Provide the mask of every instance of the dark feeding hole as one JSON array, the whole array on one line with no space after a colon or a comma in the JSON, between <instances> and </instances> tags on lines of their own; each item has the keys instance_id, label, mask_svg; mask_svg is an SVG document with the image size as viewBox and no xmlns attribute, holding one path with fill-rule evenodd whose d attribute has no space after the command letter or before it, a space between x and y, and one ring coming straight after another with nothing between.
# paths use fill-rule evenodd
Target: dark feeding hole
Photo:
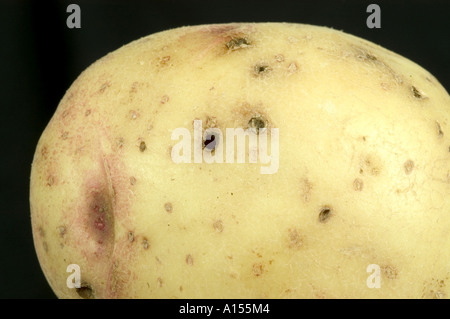
<instances>
[{"instance_id":1,"label":"dark feeding hole","mask_svg":"<svg viewBox=\"0 0 450 319\"><path fill-rule=\"evenodd\" d=\"M76 291L79 296L84 299L94 299L95 297L93 290L88 284L82 284L80 288L76 288Z\"/></svg>"},{"instance_id":2,"label":"dark feeding hole","mask_svg":"<svg viewBox=\"0 0 450 319\"><path fill-rule=\"evenodd\" d=\"M258 117L253 117L249 120L248 124L248 128L254 131L258 134L260 129L262 129L266 127L266 123L264 119L262 117L256 116Z\"/></svg>"},{"instance_id":3,"label":"dark feeding hole","mask_svg":"<svg viewBox=\"0 0 450 319\"><path fill-rule=\"evenodd\" d=\"M411 86L411 91L413 95L416 99L424 99L425 97L415 86Z\"/></svg>"},{"instance_id":4,"label":"dark feeding hole","mask_svg":"<svg viewBox=\"0 0 450 319\"><path fill-rule=\"evenodd\" d=\"M142 140L139 146L140 151L143 152L145 151L147 147L146 148L146 143L143 141Z\"/></svg>"},{"instance_id":5,"label":"dark feeding hole","mask_svg":"<svg viewBox=\"0 0 450 319\"><path fill-rule=\"evenodd\" d=\"M207 135L204 141L204 148L208 148L206 149L211 150L215 149L216 143L215 135L214 134L210 134L208 135Z\"/></svg>"},{"instance_id":6,"label":"dark feeding hole","mask_svg":"<svg viewBox=\"0 0 450 319\"><path fill-rule=\"evenodd\" d=\"M272 70L271 69L268 65L264 64L256 64L254 67L254 71L255 75L262 75L267 73Z\"/></svg>"},{"instance_id":7,"label":"dark feeding hole","mask_svg":"<svg viewBox=\"0 0 450 319\"><path fill-rule=\"evenodd\" d=\"M319 214L319 222L323 223L328 221L328 220L331 216L333 212L331 208L327 206L326 206L322 208Z\"/></svg>"}]
</instances>

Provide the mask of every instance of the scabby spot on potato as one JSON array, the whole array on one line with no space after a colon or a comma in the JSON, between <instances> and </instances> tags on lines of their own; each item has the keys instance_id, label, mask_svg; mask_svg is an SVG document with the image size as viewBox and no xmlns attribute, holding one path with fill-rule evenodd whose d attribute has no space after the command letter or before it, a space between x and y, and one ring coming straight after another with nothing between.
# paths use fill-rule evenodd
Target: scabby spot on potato
<instances>
[{"instance_id":1,"label":"scabby spot on potato","mask_svg":"<svg viewBox=\"0 0 450 319\"><path fill-rule=\"evenodd\" d=\"M422 92L414 86L412 86L411 85L410 90L414 98L420 100L427 99L427 96Z\"/></svg>"},{"instance_id":2,"label":"scabby spot on potato","mask_svg":"<svg viewBox=\"0 0 450 319\"><path fill-rule=\"evenodd\" d=\"M185 260L186 264L190 266L192 266L194 262L193 256L191 254L187 254L189 255L186 255Z\"/></svg>"},{"instance_id":3,"label":"scabby spot on potato","mask_svg":"<svg viewBox=\"0 0 450 319\"><path fill-rule=\"evenodd\" d=\"M288 67L287 70L288 68L288 75L292 74L297 72L298 68L297 63L295 62L291 62Z\"/></svg>"},{"instance_id":4,"label":"scabby spot on potato","mask_svg":"<svg viewBox=\"0 0 450 319\"><path fill-rule=\"evenodd\" d=\"M278 54L274 56L275 61L279 62L283 62L285 59L284 55L282 54Z\"/></svg>"},{"instance_id":5,"label":"scabby spot on potato","mask_svg":"<svg viewBox=\"0 0 450 319\"><path fill-rule=\"evenodd\" d=\"M163 95L160 100L160 103L163 104L167 103L169 100L169 96L167 95Z\"/></svg>"},{"instance_id":6,"label":"scabby spot on potato","mask_svg":"<svg viewBox=\"0 0 450 319\"><path fill-rule=\"evenodd\" d=\"M85 283L81 283L81 286L78 288L76 288L76 291L79 296L84 299L95 299L95 294L92 288L89 284Z\"/></svg>"},{"instance_id":7,"label":"scabby spot on potato","mask_svg":"<svg viewBox=\"0 0 450 319\"><path fill-rule=\"evenodd\" d=\"M104 82L101 86L99 90L99 93L104 93L105 90L111 86L111 84L108 80L107 82Z\"/></svg>"},{"instance_id":8,"label":"scabby spot on potato","mask_svg":"<svg viewBox=\"0 0 450 319\"><path fill-rule=\"evenodd\" d=\"M129 180L130 180L130 183L133 187L136 183L136 178L133 176L131 176Z\"/></svg>"},{"instance_id":9,"label":"scabby spot on potato","mask_svg":"<svg viewBox=\"0 0 450 319\"><path fill-rule=\"evenodd\" d=\"M144 250L148 250L149 246L150 246L147 238L144 237L142 241L142 245L144 249Z\"/></svg>"},{"instance_id":10,"label":"scabby spot on potato","mask_svg":"<svg viewBox=\"0 0 450 319\"><path fill-rule=\"evenodd\" d=\"M67 230L65 225L60 225L62 226L58 226L57 228L59 236L63 238L66 234L66 232Z\"/></svg>"},{"instance_id":11,"label":"scabby spot on potato","mask_svg":"<svg viewBox=\"0 0 450 319\"><path fill-rule=\"evenodd\" d=\"M207 134L204 139L203 142L202 148L204 149L205 148L208 150L213 151L215 150L217 141L216 142L215 135L213 134Z\"/></svg>"},{"instance_id":12,"label":"scabby spot on potato","mask_svg":"<svg viewBox=\"0 0 450 319\"><path fill-rule=\"evenodd\" d=\"M145 141L141 141L139 145L139 148L140 152L144 152L147 148Z\"/></svg>"},{"instance_id":13,"label":"scabby spot on potato","mask_svg":"<svg viewBox=\"0 0 450 319\"><path fill-rule=\"evenodd\" d=\"M334 213L331 207L327 206L323 206L320 210L319 214L318 219L320 223L326 223L334 214Z\"/></svg>"},{"instance_id":14,"label":"scabby spot on potato","mask_svg":"<svg viewBox=\"0 0 450 319\"><path fill-rule=\"evenodd\" d=\"M288 229L288 247L291 249L295 250L299 250L303 245L303 239L298 230L296 229Z\"/></svg>"},{"instance_id":15,"label":"scabby spot on potato","mask_svg":"<svg viewBox=\"0 0 450 319\"><path fill-rule=\"evenodd\" d=\"M213 223L213 227L216 232L221 233L223 232L224 228L224 226L222 220L215 220Z\"/></svg>"},{"instance_id":16,"label":"scabby spot on potato","mask_svg":"<svg viewBox=\"0 0 450 319\"><path fill-rule=\"evenodd\" d=\"M62 132L61 136L60 136L62 140L66 140L68 138L69 134L69 132L67 131L63 131L65 132Z\"/></svg>"},{"instance_id":17,"label":"scabby spot on potato","mask_svg":"<svg viewBox=\"0 0 450 319\"><path fill-rule=\"evenodd\" d=\"M399 275L398 272L397 268L391 265L382 265L380 268L381 272L384 277L392 280L397 279L398 275Z\"/></svg>"},{"instance_id":18,"label":"scabby spot on potato","mask_svg":"<svg viewBox=\"0 0 450 319\"><path fill-rule=\"evenodd\" d=\"M160 277L157 278L157 284L159 288L160 286L160 289L163 285L163 279Z\"/></svg>"},{"instance_id":19,"label":"scabby spot on potato","mask_svg":"<svg viewBox=\"0 0 450 319\"><path fill-rule=\"evenodd\" d=\"M99 244L104 244L114 242L114 217L112 197L108 188L106 185L99 185L90 189L87 193L86 200L87 206L87 226L93 239Z\"/></svg>"},{"instance_id":20,"label":"scabby spot on potato","mask_svg":"<svg viewBox=\"0 0 450 319\"><path fill-rule=\"evenodd\" d=\"M252 272L255 277L260 277L265 272L265 268L263 263L254 263L252 266Z\"/></svg>"},{"instance_id":21,"label":"scabby spot on potato","mask_svg":"<svg viewBox=\"0 0 450 319\"><path fill-rule=\"evenodd\" d=\"M442 138L444 136L444 132L442 131L440 123L437 121L435 121L436 129L438 138Z\"/></svg>"},{"instance_id":22,"label":"scabby spot on potato","mask_svg":"<svg viewBox=\"0 0 450 319\"><path fill-rule=\"evenodd\" d=\"M364 184L363 180L359 178L355 178L353 182L353 189L356 191L362 191Z\"/></svg>"},{"instance_id":23,"label":"scabby spot on potato","mask_svg":"<svg viewBox=\"0 0 450 319\"><path fill-rule=\"evenodd\" d=\"M261 115L257 114L251 118L248 123L248 129L250 129L253 133L258 134L259 134L260 130L261 130L267 127L267 120Z\"/></svg>"},{"instance_id":24,"label":"scabby spot on potato","mask_svg":"<svg viewBox=\"0 0 450 319\"><path fill-rule=\"evenodd\" d=\"M376 155L372 154L367 154L367 155L363 157L360 163L360 167L359 172L362 175L366 173L373 176L377 176L380 174L381 170L381 162L379 158Z\"/></svg>"},{"instance_id":25,"label":"scabby spot on potato","mask_svg":"<svg viewBox=\"0 0 450 319\"><path fill-rule=\"evenodd\" d=\"M445 292L446 288L446 282L448 279L448 277L443 278L445 279L439 278L431 278L431 280L424 282L424 283L422 291L422 298L427 299L443 299L447 297Z\"/></svg>"},{"instance_id":26,"label":"scabby spot on potato","mask_svg":"<svg viewBox=\"0 0 450 319\"><path fill-rule=\"evenodd\" d=\"M414 168L414 162L412 160L408 159L403 165L405 174L407 175L411 174Z\"/></svg>"},{"instance_id":27,"label":"scabby spot on potato","mask_svg":"<svg viewBox=\"0 0 450 319\"><path fill-rule=\"evenodd\" d=\"M164 208L167 213L172 213L173 208L172 203L168 202L167 201L164 205Z\"/></svg>"},{"instance_id":28,"label":"scabby spot on potato","mask_svg":"<svg viewBox=\"0 0 450 319\"><path fill-rule=\"evenodd\" d=\"M131 231L129 231L128 234L128 241L132 243L133 241L134 243L134 233Z\"/></svg>"},{"instance_id":29,"label":"scabby spot on potato","mask_svg":"<svg viewBox=\"0 0 450 319\"><path fill-rule=\"evenodd\" d=\"M250 46L250 42L248 38L244 37L237 37L232 39L226 43L226 47L228 51L233 51L249 47Z\"/></svg>"},{"instance_id":30,"label":"scabby spot on potato","mask_svg":"<svg viewBox=\"0 0 450 319\"><path fill-rule=\"evenodd\" d=\"M378 68L386 73L391 75L396 83L402 85L403 81L402 77L388 65L377 57L375 54L359 46L351 45L354 51L354 56L359 60L365 63L374 67ZM384 84L384 88L387 88L386 84Z\"/></svg>"},{"instance_id":31,"label":"scabby spot on potato","mask_svg":"<svg viewBox=\"0 0 450 319\"><path fill-rule=\"evenodd\" d=\"M43 241L42 245L45 252L48 253L48 243L45 241Z\"/></svg>"},{"instance_id":32,"label":"scabby spot on potato","mask_svg":"<svg viewBox=\"0 0 450 319\"><path fill-rule=\"evenodd\" d=\"M164 56L159 58L159 63L161 66L168 65L171 58L170 56Z\"/></svg>"},{"instance_id":33,"label":"scabby spot on potato","mask_svg":"<svg viewBox=\"0 0 450 319\"><path fill-rule=\"evenodd\" d=\"M46 185L50 187L53 186L54 182L55 184L55 179L53 175L49 175L47 179L47 183Z\"/></svg>"},{"instance_id":34,"label":"scabby spot on potato","mask_svg":"<svg viewBox=\"0 0 450 319\"><path fill-rule=\"evenodd\" d=\"M270 73L272 70L272 69L268 64L263 62L258 62L260 63L256 63L253 67L253 75L257 77L263 77Z\"/></svg>"}]
</instances>

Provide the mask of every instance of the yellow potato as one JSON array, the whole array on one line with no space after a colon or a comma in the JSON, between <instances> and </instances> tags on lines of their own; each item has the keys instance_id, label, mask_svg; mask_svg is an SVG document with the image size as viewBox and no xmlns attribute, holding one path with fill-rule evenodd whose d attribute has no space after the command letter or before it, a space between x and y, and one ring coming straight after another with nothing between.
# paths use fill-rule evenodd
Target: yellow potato
<instances>
[{"instance_id":1,"label":"yellow potato","mask_svg":"<svg viewBox=\"0 0 450 319\"><path fill-rule=\"evenodd\" d=\"M444 88L431 74L413 62L368 41L329 28L289 23L237 23L184 27L157 33L130 43L100 59L83 72L66 93L38 143L32 167L30 191L32 225L36 251L45 276L59 298L446 298L450 292L450 97ZM239 153L238 137L226 139L227 129L243 129L249 137L243 153ZM268 139L267 152L261 150L264 135ZM250 143L251 137L258 139L257 149ZM212 144L211 131L216 133Z\"/></svg>"}]
</instances>

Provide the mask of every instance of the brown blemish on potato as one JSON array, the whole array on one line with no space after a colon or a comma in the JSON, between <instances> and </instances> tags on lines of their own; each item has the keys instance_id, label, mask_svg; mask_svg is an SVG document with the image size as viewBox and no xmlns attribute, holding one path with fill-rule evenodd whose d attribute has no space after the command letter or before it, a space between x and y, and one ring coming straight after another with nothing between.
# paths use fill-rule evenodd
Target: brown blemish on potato
<instances>
[{"instance_id":1,"label":"brown blemish on potato","mask_svg":"<svg viewBox=\"0 0 450 319\"><path fill-rule=\"evenodd\" d=\"M261 263L254 263L252 266L252 272L254 276L259 277L265 272L265 269L263 264Z\"/></svg>"},{"instance_id":2,"label":"brown blemish on potato","mask_svg":"<svg viewBox=\"0 0 450 319\"><path fill-rule=\"evenodd\" d=\"M424 286L422 292L422 298L425 299L442 299L447 298L447 296L445 292L446 288L446 281L448 280L448 276L443 279L431 278L431 280L426 282L424 282Z\"/></svg>"},{"instance_id":3,"label":"brown blemish on potato","mask_svg":"<svg viewBox=\"0 0 450 319\"><path fill-rule=\"evenodd\" d=\"M250 45L250 41L245 37L235 37L226 43L226 47L228 51L233 51L249 47Z\"/></svg>"},{"instance_id":4,"label":"brown blemish on potato","mask_svg":"<svg viewBox=\"0 0 450 319\"><path fill-rule=\"evenodd\" d=\"M131 176L130 179L130 184L134 186L136 183L136 178L133 176Z\"/></svg>"},{"instance_id":5,"label":"brown blemish on potato","mask_svg":"<svg viewBox=\"0 0 450 319\"><path fill-rule=\"evenodd\" d=\"M194 262L193 256L191 254L187 254L189 255L186 255L185 261L187 265L192 266Z\"/></svg>"},{"instance_id":6,"label":"brown blemish on potato","mask_svg":"<svg viewBox=\"0 0 450 319\"><path fill-rule=\"evenodd\" d=\"M164 57L160 57L159 61L160 65L167 65L171 58L170 56L162 56Z\"/></svg>"},{"instance_id":7,"label":"brown blemish on potato","mask_svg":"<svg viewBox=\"0 0 450 319\"><path fill-rule=\"evenodd\" d=\"M145 141L141 141L139 145L139 149L142 153L143 152L146 150L146 147L147 149Z\"/></svg>"},{"instance_id":8,"label":"brown blemish on potato","mask_svg":"<svg viewBox=\"0 0 450 319\"><path fill-rule=\"evenodd\" d=\"M373 155L367 155L361 160L360 167L360 171L359 169L360 174L368 173L369 174L373 176L376 176L380 174L381 170L381 163L377 156Z\"/></svg>"},{"instance_id":9,"label":"brown blemish on potato","mask_svg":"<svg viewBox=\"0 0 450 319\"><path fill-rule=\"evenodd\" d=\"M84 114L86 117L90 115L91 114L91 110L89 109L87 110L86 110Z\"/></svg>"},{"instance_id":10,"label":"brown blemish on potato","mask_svg":"<svg viewBox=\"0 0 450 319\"><path fill-rule=\"evenodd\" d=\"M240 127L244 128L249 126L249 121L253 118L258 119L262 119L265 123L265 127L269 129L272 125L271 121L265 112L264 113L262 105L252 105L246 102L245 102L237 106L233 111L235 123L236 127Z\"/></svg>"},{"instance_id":11,"label":"brown blemish on potato","mask_svg":"<svg viewBox=\"0 0 450 319\"><path fill-rule=\"evenodd\" d=\"M253 133L258 134L259 134L260 130L264 129L267 125L267 121L263 116L258 114L258 115L253 116L249 121L248 124L248 129L250 129Z\"/></svg>"},{"instance_id":12,"label":"brown blemish on potato","mask_svg":"<svg viewBox=\"0 0 450 319\"><path fill-rule=\"evenodd\" d=\"M61 135L61 139L64 140L66 140L68 138L69 132L68 131L64 131Z\"/></svg>"},{"instance_id":13,"label":"brown blemish on potato","mask_svg":"<svg viewBox=\"0 0 450 319\"><path fill-rule=\"evenodd\" d=\"M160 289L163 285L163 281L161 277L158 277L157 280L157 284L159 288L160 286Z\"/></svg>"},{"instance_id":14,"label":"brown blemish on potato","mask_svg":"<svg viewBox=\"0 0 450 319\"><path fill-rule=\"evenodd\" d=\"M327 206L323 206L325 207L322 207L319 213L318 220L321 223L326 223L329 219L331 217L335 214L334 213L331 207Z\"/></svg>"},{"instance_id":15,"label":"brown blemish on potato","mask_svg":"<svg viewBox=\"0 0 450 319\"><path fill-rule=\"evenodd\" d=\"M267 63L262 62L255 64L253 67L253 75L257 77L261 77L265 76L271 72L272 70L272 69Z\"/></svg>"},{"instance_id":16,"label":"brown blemish on potato","mask_svg":"<svg viewBox=\"0 0 450 319\"><path fill-rule=\"evenodd\" d=\"M111 86L111 84L108 80L107 82L104 82L101 86L99 90L99 93L103 93L105 90Z\"/></svg>"},{"instance_id":17,"label":"brown blemish on potato","mask_svg":"<svg viewBox=\"0 0 450 319\"><path fill-rule=\"evenodd\" d=\"M48 243L45 241L43 241L42 246L43 244L43 248L46 253L48 253Z\"/></svg>"},{"instance_id":18,"label":"brown blemish on potato","mask_svg":"<svg viewBox=\"0 0 450 319\"><path fill-rule=\"evenodd\" d=\"M223 232L224 227L223 224L222 220L217 220L213 222L213 227L215 231L219 233Z\"/></svg>"},{"instance_id":19,"label":"brown blemish on potato","mask_svg":"<svg viewBox=\"0 0 450 319\"><path fill-rule=\"evenodd\" d=\"M44 239L45 237L45 233L44 229L40 226L38 229L38 232L39 236L43 237Z\"/></svg>"},{"instance_id":20,"label":"brown blemish on potato","mask_svg":"<svg viewBox=\"0 0 450 319\"><path fill-rule=\"evenodd\" d=\"M79 288L75 288L78 295L83 299L95 299L95 294L92 288L89 284L85 283L81 283L81 285Z\"/></svg>"},{"instance_id":21,"label":"brown blemish on potato","mask_svg":"<svg viewBox=\"0 0 450 319\"><path fill-rule=\"evenodd\" d=\"M163 95L161 98L160 103L163 104L167 103L169 100L169 96L167 95Z\"/></svg>"},{"instance_id":22,"label":"brown blemish on potato","mask_svg":"<svg viewBox=\"0 0 450 319\"><path fill-rule=\"evenodd\" d=\"M143 248L146 250L149 248L149 243L147 239L147 238L144 237L142 241Z\"/></svg>"},{"instance_id":23,"label":"brown blemish on potato","mask_svg":"<svg viewBox=\"0 0 450 319\"><path fill-rule=\"evenodd\" d=\"M217 141L215 139L215 135L213 134L207 134L204 139L203 141L202 148L205 149L209 150L213 153L214 153L216 146Z\"/></svg>"},{"instance_id":24,"label":"brown blemish on potato","mask_svg":"<svg viewBox=\"0 0 450 319\"><path fill-rule=\"evenodd\" d=\"M43 145L41 148L40 152L41 156L42 159L45 160L47 159L49 153L48 148L46 145Z\"/></svg>"},{"instance_id":25,"label":"brown blemish on potato","mask_svg":"<svg viewBox=\"0 0 450 319\"><path fill-rule=\"evenodd\" d=\"M297 229L289 229L288 232L288 245L290 249L298 250L299 249L303 246L303 239L300 235Z\"/></svg>"},{"instance_id":26,"label":"brown blemish on potato","mask_svg":"<svg viewBox=\"0 0 450 319\"><path fill-rule=\"evenodd\" d=\"M292 74L297 72L298 68L297 64L295 63L297 62L291 62L288 67L288 74Z\"/></svg>"},{"instance_id":27,"label":"brown blemish on potato","mask_svg":"<svg viewBox=\"0 0 450 319\"><path fill-rule=\"evenodd\" d=\"M164 205L164 208L167 213L172 213L173 207L171 203L170 202L166 202Z\"/></svg>"},{"instance_id":28,"label":"brown blemish on potato","mask_svg":"<svg viewBox=\"0 0 450 319\"><path fill-rule=\"evenodd\" d=\"M438 136L438 138L442 138L444 136L444 132L442 131L440 123L437 121L435 121L437 134Z\"/></svg>"},{"instance_id":29,"label":"brown blemish on potato","mask_svg":"<svg viewBox=\"0 0 450 319\"><path fill-rule=\"evenodd\" d=\"M47 179L47 183L46 185L50 187L53 186L53 185L55 181L54 177L52 176L54 175L49 175Z\"/></svg>"},{"instance_id":30,"label":"brown blemish on potato","mask_svg":"<svg viewBox=\"0 0 450 319\"><path fill-rule=\"evenodd\" d=\"M397 279L398 275L398 271L396 268L396 267L389 265L383 265L380 267L382 275L387 278L392 280Z\"/></svg>"},{"instance_id":31,"label":"brown blemish on potato","mask_svg":"<svg viewBox=\"0 0 450 319\"><path fill-rule=\"evenodd\" d=\"M353 189L356 191L362 191L364 184L362 179L358 178L356 178L353 182Z\"/></svg>"},{"instance_id":32,"label":"brown blemish on potato","mask_svg":"<svg viewBox=\"0 0 450 319\"><path fill-rule=\"evenodd\" d=\"M129 231L128 234L128 240L130 243L134 242L134 233L131 231Z\"/></svg>"},{"instance_id":33,"label":"brown blemish on potato","mask_svg":"<svg viewBox=\"0 0 450 319\"><path fill-rule=\"evenodd\" d=\"M313 188L313 185L308 178L304 178L301 182L301 186L300 188L302 197L304 202L309 202L311 197L311 192Z\"/></svg>"},{"instance_id":34,"label":"brown blemish on potato","mask_svg":"<svg viewBox=\"0 0 450 319\"><path fill-rule=\"evenodd\" d=\"M285 59L283 55L282 54L278 54L274 56L275 61L279 62L283 62Z\"/></svg>"},{"instance_id":35,"label":"brown blemish on potato","mask_svg":"<svg viewBox=\"0 0 450 319\"><path fill-rule=\"evenodd\" d=\"M136 81L132 83L130 90L130 94L135 93L137 92L137 88L139 83Z\"/></svg>"},{"instance_id":36,"label":"brown blemish on potato","mask_svg":"<svg viewBox=\"0 0 450 319\"><path fill-rule=\"evenodd\" d=\"M414 86L411 86L410 89L413 95L413 97L419 100L422 100L427 98L423 92L422 92Z\"/></svg>"},{"instance_id":37,"label":"brown blemish on potato","mask_svg":"<svg viewBox=\"0 0 450 319\"><path fill-rule=\"evenodd\" d=\"M62 225L57 227L58 233L60 237L64 237L66 233L66 226Z\"/></svg>"},{"instance_id":38,"label":"brown blemish on potato","mask_svg":"<svg viewBox=\"0 0 450 319\"><path fill-rule=\"evenodd\" d=\"M414 162L412 160L408 159L403 165L405 174L407 175L411 174L412 170L413 172L414 166Z\"/></svg>"},{"instance_id":39,"label":"brown blemish on potato","mask_svg":"<svg viewBox=\"0 0 450 319\"><path fill-rule=\"evenodd\" d=\"M378 68L381 70L383 70L387 73L391 75L396 83L400 85L404 82L403 81L402 77L383 61L379 59L376 55L361 47L352 45L351 46L353 49L355 54L354 56L359 60L363 62Z\"/></svg>"}]
</instances>

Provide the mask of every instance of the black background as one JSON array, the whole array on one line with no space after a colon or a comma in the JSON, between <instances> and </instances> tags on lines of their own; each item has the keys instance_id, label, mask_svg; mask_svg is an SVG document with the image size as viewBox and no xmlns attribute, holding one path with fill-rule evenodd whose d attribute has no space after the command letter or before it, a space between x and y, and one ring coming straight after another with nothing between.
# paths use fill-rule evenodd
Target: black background
<instances>
[{"instance_id":1,"label":"black background","mask_svg":"<svg viewBox=\"0 0 450 319\"><path fill-rule=\"evenodd\" d=\"M233 22L293 22L328 26L375 42L414 61L432 73L449 92L450 86L449 69L450 1L417 1L394 0L386 1L343 0L289 1L285 0L263 1L228 0L224 1L187 0L153 1L100 0L40 1L0 0L0 58L1 64L0 101L1 193L0 211L0 298L55 298L44 277L37 260L32 240L29 207L29 177L32 159L38 139L67 89L80 73L97 59L131 41L155 32L186 25ZM381 6L381 29L370 29L365 25L368 14L365 9L371 2ZM77 3L81 9L81 29L69 29L66 25L67 14L66 9L70 3Z\"/></svg>"}]
</instances>

